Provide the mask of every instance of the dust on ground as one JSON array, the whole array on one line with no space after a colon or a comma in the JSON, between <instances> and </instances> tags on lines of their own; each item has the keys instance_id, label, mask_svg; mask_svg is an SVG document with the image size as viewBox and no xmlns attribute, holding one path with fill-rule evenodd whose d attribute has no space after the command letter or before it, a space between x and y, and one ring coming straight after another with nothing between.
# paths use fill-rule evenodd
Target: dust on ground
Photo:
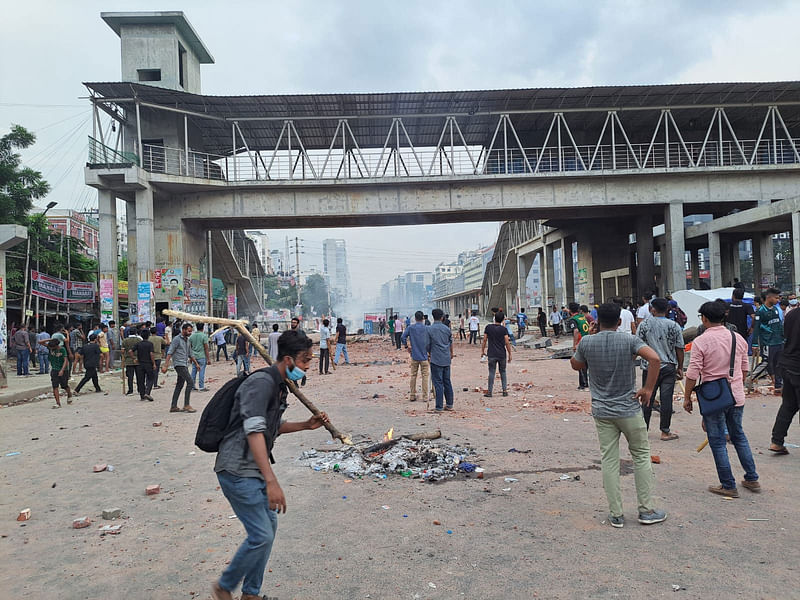
<instances>
[{"instance_id":1,"label":"dust on ground","mask_svg":"<svg viewBox=\"0 0 800 600\"><path fill-rule=\"evenodd\" d=\"M352 478L340 473L316 471L296 461L305 450L331 446L325 429L280 437L275 449L276 471L288 500L288 514L282 515L262 593L279 598L660 598L740 597L761 598L789 597L796 592L799 565L792 552L800 543L796 525L800 511L794 492L799 482L800 449L780 458L766 451L779 399L771 396L749 397L744 422L765 491L732 501L708 494L705 486L718 482L710 451L695 452L705 438L698 415L686 415L677 402L674 426L681 439L662 443L655 427L650 434L652 452L662 459L655 467L657 504L670 513L666 523L648 527L637 525L634 484L624 440L622 477L627 523L620 531L605 524L607 509L599 466L599 452L587 393L577 391L577 377L566 360L548 360L546 351L518 347L508 368L510 395L483 396L487 370L476 347L457 341L452 375L456 412L437 415L427 412L425 401L408 402L408 353L394 349L387 338L348 345L352 364L322 377L312 368L305 391L343 431L379 440L391 425L398 434L441 429L446 443L472 446L485 478L468 473L435 483L400 476ZM168 413L174 374L151 403L121 394L116 383L108 396L88 393L57 411L46 400L0 410L0 589L2 598L210 598L208 589L245 536L219 488L212 469L214 457L192 446L199 414ZM215 363L207 369L213 390L235 373L231 363ZM305 407L290 398L289 420L307 419ZM121 520L103 521L103 509L122 508ZM120 534L100 536L99 526L121 523ZM201 410L212 394L193 393L192 404ZM89 528L72 529L72 520L87 516L93 520ZM793 424L788 442L800 442L800 426ZM28 522L14 520L24 507L33 511ZM740 480L743 472L729 446L734 472ZM161 494L145 496L146 486L160 484ZM98 462L114 466L114 471L92 472Z\"/></svg>"}]
</instances>

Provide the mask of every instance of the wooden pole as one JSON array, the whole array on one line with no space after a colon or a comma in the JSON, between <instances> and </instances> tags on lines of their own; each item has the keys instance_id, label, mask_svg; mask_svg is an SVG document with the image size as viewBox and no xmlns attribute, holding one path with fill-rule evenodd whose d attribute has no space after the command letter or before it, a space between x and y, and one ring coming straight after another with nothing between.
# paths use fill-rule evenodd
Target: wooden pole
<instances>
[{"instance_id":1,"label":"wooden pole","mask_svg":"<svg viewBox=\"0 0 800 600\"><path fill-rule=\"evenodd\" d=\"M169 316L191 322L199 322L224 325L234 328L250 342L270 366L274 362L265 348L251 334L245 327L245 321L200 315L167 309L163 313ZM295 383L287 379L285 382L288 388L312 414L317 415L321 412L299 389ZM353 445L349 436L339 431L332 423L324 423L325 428L330 432L333 438L338 439L344 444Z\"/></svg>"}]
</instances>

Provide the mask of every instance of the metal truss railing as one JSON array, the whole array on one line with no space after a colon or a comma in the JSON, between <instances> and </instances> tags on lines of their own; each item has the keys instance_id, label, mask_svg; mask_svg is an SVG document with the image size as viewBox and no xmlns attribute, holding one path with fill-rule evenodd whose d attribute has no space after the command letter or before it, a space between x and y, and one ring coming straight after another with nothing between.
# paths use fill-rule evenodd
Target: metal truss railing
<instances>
[{"instance_id":1,"label":"metal truss railing","mask_svg":"<svg viewBox=\"0 0 800 600\"><path fill-rule=\"evenodd\" d=\"M568 122L571 113L553 112L541 147L523 147L513 123L518 114L500 114L490 144L484 147L467 144L456 117L429 117L443 123L437 147L416 147L400 117L387 117L388 130L383 147L367 148L360 146L348 119L340 119L328 150L307 150L294 121L285 120L274 150L252 151L236 121L232 125L232 150L229 156L215 155L158 146L143 146L142 165L147 171L231 182L314 180L371 180L387 178L472 176L547 176L559 173L569 174L674 169L709 169L800 164L800 139L792 137L777 106L768 106L758 134L748 139L739 139L723 107L715 107L702 139L686 141L670 108L661 109L652 130L644 133L646 140L632 142L617 111L607 111L598 139L592 144L577 144Z\"/></svg>"},{"instance_id":2,"label":"metal truss railing","mask_svg":"<svg viewBox=\"0 0 800 600\"><path fill-rule=\"evenodd\" d=\"M139 157L134 154L125 152L120 152L89 136L88 165L139 165Z\"/></svg>"}]
</instances>

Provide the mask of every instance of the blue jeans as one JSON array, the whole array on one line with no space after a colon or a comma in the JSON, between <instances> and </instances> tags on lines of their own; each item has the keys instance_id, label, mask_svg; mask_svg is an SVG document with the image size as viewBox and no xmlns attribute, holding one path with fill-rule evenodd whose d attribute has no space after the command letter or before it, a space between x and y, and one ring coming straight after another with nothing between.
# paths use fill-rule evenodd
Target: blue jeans
<instances>
[{"instance_id":1,"label":"blue jeans","mask_svg":"<svg viewBox=\"0 0 800 600\"><path fill-rule=\"evenodd\" d=\"M200 366L199 373L199 389L205 389L205 374L207 363L206 358L205 357L201 358L196 359ZM193 385L196 389L198 386L196 377L198 372L197 366L193 362L191 375L192 377Z\"/></svg>"},{"instance_id":2,"label":"blue jeans","mask_svg":"<svg viewBox=\"0 0 800 600\"><path fill-rule=\"evenodd\" d=\"M17 349L17 375L29 375L30 351L26 348L24 349Z\"/></svg>"},{"instance_id":3,"label":"blue jeans","mask_svg":"<svg viewBox=\"0 0 800 600\"><path fill-rule=\"evenodd\" d=\"M431 363L430 367L433 385L435 392L435 406L436 410L443 410L443 399L446 399L447 407L452 408L454 400L454 394L450 377L451 366L441 366Z\"/></svg>"},{"instance_id":4,"label":"blue jeans","mask_svg":"<svg viewBox=\"0 0 800 600\"><path fill-rule=\"evenodd\" d=\"M758 481L758 476L749 443L742 428L743 406L733 406L717 414L703 417L709 442L713 455L719 479L723 487L727 489L736 489L736 481L732 472L727 451L725 433L726 426L732 443L736 449L739 460L745 472L745 481Z\"/></svg>"},{"instance_id":5,"label":"blue jeans","mask_svg":"<svg viewBox=\"0 0 800 600\"><path fill-rule=\"evenodd\" d=\"M248 355L241 355L237 354L236 358L237 376L240 374L240 369L242 369L249 374L250 370L250 360Z\"/></svg>"},{"instance_id":6,"label":"blue jeans","mask_svg":"<svg viewBox=\"0 0 800 600\"><path fill-rule=\"evenodd\" d=\"M222 490L233 510L245 528L247 536L219 580L220 587L232 592L242 580L242 594L259 595L267 562L269 558L277 529L277 512L270 509L264 481L258 478L239 477L224 470L216 474Z\"/></svg>"},{"instance_id":7,"label":"blue jeans","mask_svg":"<svg viewBox=\"0 0 800 600\"><path fill-rule=\"evenodd\" d=\"M50 369L49 358L49 354L45 352L46 353L38 352L39 370L39 374L45 374L49 373Z\"/></svg>"},{"instance_id":8,"label":"blue jeans","mask_svg":"<svg viewBox=\"0 0 800 600\"><path fill-rule=\"evenodd\" d=\"M345 363L349 365L349 359L346 344L341 343L337 343L335 353L334 360L334 364L337 365L339 364L339 360L340 354L344 354Z\"/></svg>"}]
</instances>

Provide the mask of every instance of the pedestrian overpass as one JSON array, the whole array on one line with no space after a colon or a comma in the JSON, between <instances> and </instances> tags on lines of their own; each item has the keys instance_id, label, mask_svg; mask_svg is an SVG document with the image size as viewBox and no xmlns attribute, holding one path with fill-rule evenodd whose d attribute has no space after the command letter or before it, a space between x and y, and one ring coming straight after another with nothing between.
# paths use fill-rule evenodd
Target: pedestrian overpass
<instances>
[{"instance_id":1,"label":"pedestrian overpass","mask_svg":"<svg viewBox=\"0 0 800 600\"><path fill-rule=\"evenodd\" d=\"M85 174L87 184L99 189L102 232L110 227L113 198L122 198L135 207L137 247L137 270L142 279L166 261L199 264L207 252L207 232L215 229L364 226L526 219L569 223L588 233L583 252L589 262L599 258L609 272L615 261L628 265L628 236L635 234L640 255L654 252L653 226L663 224L664 288L673 290L685 288L684 217L693 214L725 215L799 195L800 180L800 82L694 84L431 92L229 96L212 96L200 94L200 64L214 61L182 13L103 13L103 18L121 36L124 81L86 83L95 117ZM643 263L635 285L642 290L653 284L653 270ZM102 113L117 123L116 133L102 128ZM100 267L105 276L116 276L110 260ZM130 41L134 38L150 45L147 53ZM189 57L174 61L175 48ZM542 251L543 260L552 260L552 252Z\"/></svg>"}]
</instances>

